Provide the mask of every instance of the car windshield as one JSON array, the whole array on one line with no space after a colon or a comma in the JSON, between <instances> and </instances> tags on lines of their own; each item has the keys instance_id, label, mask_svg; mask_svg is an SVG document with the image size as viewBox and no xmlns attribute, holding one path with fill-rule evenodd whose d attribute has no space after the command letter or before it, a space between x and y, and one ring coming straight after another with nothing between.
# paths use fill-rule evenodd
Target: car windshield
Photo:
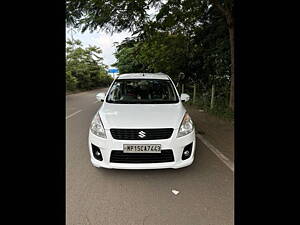
<instances>
[{"instance_id":1,"label":"car windshield","mask_svg":"<svg viewBox=\"0 0 300 225\"><path fill-rule=\"evenodd\" d=\"M178 103L179 100L174 87L170 80L152 79L120 79L115 81L107 97L107 103L130 104L157 104Z\"/></svg>"}]
</instances>

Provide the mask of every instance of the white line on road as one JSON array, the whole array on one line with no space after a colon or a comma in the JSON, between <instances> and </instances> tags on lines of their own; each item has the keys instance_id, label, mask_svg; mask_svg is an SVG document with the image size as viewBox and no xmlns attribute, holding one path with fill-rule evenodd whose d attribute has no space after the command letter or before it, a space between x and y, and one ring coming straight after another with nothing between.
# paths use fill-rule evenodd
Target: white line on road
<instances>
[{"instance_id":1,"label":"white line on road","mask_svg":"<svg viewBox=\"0 0 300 225\"><path fill-rule=\"evenodd\" d=\"M232 162L223 154L216 148L205 139L202 135L198 134L196 136L201 140L203 144L217 156L226 166L230 168L233 173L234 171L234 166L233 162Z\"/></svg>"},{"instance_id":2,"label":"white line on road","mask_svg":"<svg viewBox=\"0 0 300 225\"><path fill-rule=\"evenodd\" d=\"M77 114L83 110L79 110L75 112L66 117L66 119L68 119L73 116Z\"/></svg>"}]
</instances>

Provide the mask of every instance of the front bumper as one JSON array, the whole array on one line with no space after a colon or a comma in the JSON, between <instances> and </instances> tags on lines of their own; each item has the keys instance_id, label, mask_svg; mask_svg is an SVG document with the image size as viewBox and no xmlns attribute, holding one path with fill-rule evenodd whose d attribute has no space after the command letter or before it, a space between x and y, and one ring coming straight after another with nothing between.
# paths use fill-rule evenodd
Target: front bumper
<instances>
[{"instance_id":1,"label":"front bumper","mask_svg":"<svg viewBox=\"0 0 300 225\"><path fill-rule=\"evenodd\" d=\"M97 167L111 168L118 169L158 169L171 168L175 169L185 167L190 165L193 163L196 143L195 138L195 130L189 134L185 136L178 138L176 138L178 130L175 128L171 138L167 139L157 140L119 140L113 139L111 135L109 130L106 130L107 139L100 138L89 131L89 151L91 159L92 164ZM114 163L110 162L110 156L112 150L123 150L123 144L161 144L161 149L172 149L174 157L174 162L152 163ZM191 156L187 160L182 160L182 155L184 147L191 143L193 143ZM102 161L95 159L92 152L92 148L91 144L92 144L100 148L103 159Z\"/></svg>"}]
</instances>

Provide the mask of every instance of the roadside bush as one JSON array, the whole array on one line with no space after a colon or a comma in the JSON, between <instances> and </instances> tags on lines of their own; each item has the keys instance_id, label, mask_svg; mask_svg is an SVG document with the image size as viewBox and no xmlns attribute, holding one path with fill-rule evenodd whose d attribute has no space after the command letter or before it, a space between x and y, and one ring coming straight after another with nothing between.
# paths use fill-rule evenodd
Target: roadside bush
<instances>
[{"instance_id":1,"label":"roadside bush","mask_svg":"<svg viewBox=\"0 0 300 225\"><path fill-rule=\"evenodd\" d=\"M69 71L67 72L66 73L66 88L68 91L72 91L76 90L78 81L77 81L76 77L72 76L71 72Z\"/></svg>"},{"instance_id":2,"label":"roadside bush","mask_svg":"<svg viewBox=\"0 0 300 225\"><path fill-rule=\"evenodd\" d=\"M112 77L103 73L100 73L100 77L99 75L100 79L99 86L102 87L106 87L110 85L112 83L113 79Z\"/></svg>"}]
</instances>

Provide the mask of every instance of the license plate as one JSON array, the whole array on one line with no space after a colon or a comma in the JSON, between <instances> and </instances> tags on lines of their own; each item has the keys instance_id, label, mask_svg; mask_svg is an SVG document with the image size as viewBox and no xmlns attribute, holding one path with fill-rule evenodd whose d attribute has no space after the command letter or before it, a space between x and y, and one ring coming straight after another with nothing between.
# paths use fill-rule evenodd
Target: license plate
<instances>
[{"instance_id":1,"label":"license plate","mask_svg":"<svg viewBox=\"0 0 300 225\"><path fill-rule=\"evenodd\" d=\"M123 152L126 153L161 153L161 145L159 144L153 144L145 145L133 144L129 145L125 144L123 146Z\"/></svg>"}]
</instances>

